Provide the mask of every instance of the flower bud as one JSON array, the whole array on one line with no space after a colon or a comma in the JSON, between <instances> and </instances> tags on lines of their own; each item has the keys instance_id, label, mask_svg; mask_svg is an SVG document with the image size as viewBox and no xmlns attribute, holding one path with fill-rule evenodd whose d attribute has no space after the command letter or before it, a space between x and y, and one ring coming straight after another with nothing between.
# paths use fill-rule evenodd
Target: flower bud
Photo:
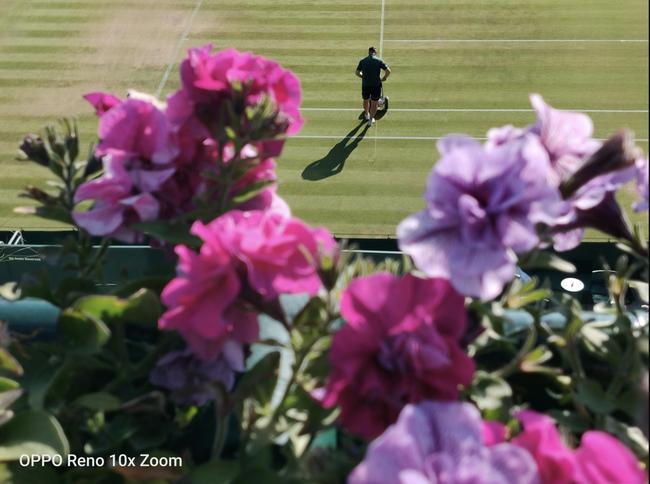
<instances>
[{"instance_id":1,"label":"flower bud","mask_svg":"<svg viewBox=\"0 0 650 484\"><path fill-rule=\"evenodd\" d=\"M580 228L592 228L621 240L634 241L634 236L633 236L626 218L616 200L615 196L612 192L608 192L599 204L589 209L584 210L576 209L576 217L574 221L569 224L555 227L555 232L565 232Z\"/></svg>"},{"instance_id":2,"label":"flower bud","mask_svg":"<svg viewBox=\"0 0 650 484\"><path fill-rule=\"evenodd\" d=\"M57 198L50 195L44 191L32 185L28 185L25 189L25 196L32 199L40 202L46 205L53 205L57 203Z\"/></svg>"},{"instance_id":3,"label":"flower bud","mask_svg":"<svg viewBox=\"0 0 650 484\"><path fill-rule=\"evenodd\" d=\"M587 160L573 175L560 186L560 190L564 199L568 199L573 194L581 187L599 176L629 168L634 166L636 160L640 155L639 149L635 146L633 133L628 130L622 130L612 136L592 155Z\"/></svg>"},{"instance_id":4,"label":"flower bud","mask_svg":"<svg viewBox=\"0 0 650 484\"><path fill-rule=\"evenodd\" d=\"M50 163L50 158L44 143L42 139L37 134L29 134L24 137L19 149L26 155L26 157L30 160L47 167Z\"/></svg>"}]
</instances>

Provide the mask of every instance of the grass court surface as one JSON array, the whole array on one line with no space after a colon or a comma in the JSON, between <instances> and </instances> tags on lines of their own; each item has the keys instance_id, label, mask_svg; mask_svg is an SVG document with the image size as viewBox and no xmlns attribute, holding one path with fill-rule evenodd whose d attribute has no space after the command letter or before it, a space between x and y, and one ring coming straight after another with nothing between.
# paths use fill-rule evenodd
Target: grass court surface
<instances>
[{"instance_id":1,"label":"grass court surface","mask_svg":"<svg viewBox=\"0 0 650 484\"><path fill-rule=\"evenodd\" d=\"M16 147L23 136L64 115L77 115L84 143L95 138L96 118L80 95L102 89L123 96L129 88L165 96L178 87L177 67L187 48L211 42L218 48L233 47L272 57L297 73L302 82L305 125L299 135L289 141L277 163L281 192L296 214L311 223L324 225L340 236L393 236L396 223L408 214L422 208L425 179L436 159L435 140L454 131L482 138L490 127L511 124L523 126L534 120L527 94L538 91L556 108L587 111L594 121L596 138L604 138L623 125L632 128L646 153L648 145L648 1L638 0L282 0L0 0L0 230L54 228L56 224L11 213L19 189L27 183L44 185L46 172L39 167L15 161ZM353 71L369 45L375 45L394 72L384 87L390 98L390 113L364 134L357 118L361 111L360 84ZM635 196L630 186L622 201L627 208Z\"/></svg>"}]
</instances>

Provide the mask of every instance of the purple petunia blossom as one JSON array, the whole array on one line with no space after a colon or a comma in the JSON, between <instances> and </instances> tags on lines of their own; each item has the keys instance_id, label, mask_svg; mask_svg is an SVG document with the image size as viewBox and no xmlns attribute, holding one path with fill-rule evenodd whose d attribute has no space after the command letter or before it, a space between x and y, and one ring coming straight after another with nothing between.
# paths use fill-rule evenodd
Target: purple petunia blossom
<instances>
[{"instance_id":1,"label":"purple petunia blossom","mask_svg":"<svg viewBox=\"0 0 650 484\"><path fill-rule=\"evenodd\" d=\"M508 443L500 443L488 447L482 442L480 413L472 404L457 402L434 402L430 401L404 407L396 424L392 425L378 438L370 444L364 461L352 471L348 479L348 484L425 484L430 483L453 484L530 484L539 482L536 464L530 454L526 450Z\"/></svg>"},{"instance_id":2,"label":"purple petunia blossom","mask_svg":"<svg viewBox=\"0 0 650 484\"><path fill-rule=\"evenodd\" d=\"M224 345L221 353L216 358L206 361L199 358L188 348L184 350L171 352L163 356L157 363L150 375L150 381L155 385L167 389L170 393L170 398L177 404L183 406L195 405L200 406L214 399L214 389L212 385L216 382L221 383L228 391L233 388L235 381L235 372L244 372L244 356L242 346L234 340L230 340Z\"/></svg>"},{"instance_id":3,"label":"purple petunia blossom","mask_svg":"<svg viewBox=\"0 0 650 484\"><path fill-rule=\"evenodd\" d=\"M450 279L455 288L464 295L478 296L486 300L498 296L504 285L514 277L516 266L516 253L532 250L539 242L535 224L545 218L547 207L558 205L560 193L546 182L547 174L550 169L548 155L535 135L525 135L506 143L483 146L473 139L463 136L449 136L439 141L438 148L442 156L431 173L425 195L428 208L403 220L397 229L400 248L413 257L416 267L431 277L441 277Z\"/></svg>"},{"instance_id":4,"label":"purple petunia blossom","mask_svg":"<svg viewBox=\"0 0 650 484\"><path fill-rule=\"evenodd\" d=\"M639 201L634 204L634 210L638 212L643 211L647 211L649 206L649 173L648 158L639 158L636 163L637 192L641 198Z\"/></svg>"},{"instance_id":5,"label":"purple petunia blossom","mask_svg":"<svg viewBox=\"0 0 650 484\"><path fill-rule=\"evenodd\" d=\"M537 114L537 122L527 130L539 136L544 148L548 151L551 164L548 181L554 186L560 187L568 182L575 181L576 174L588 171L594 173L560 204L555 206L549 211L550 217L544 221L548 226L553 227L554 249L563 251L575 248L581 241L589 219L598 219L604 215L599 213L599 207L603 206L614 192L634 178L634 168L629 163L634 142L626 136L616 135L604 145L599 141L592 138L593 126L591 119L585 114L557 110L545 103L541 96L532 94L531 103ZM618 166L610 166L615 160L620 162ZM600 175L594 176L599 169L603 170ZM611 221L618 226L619 221Z\"/></svg>"},{"instance_id":6,"label":"purple petunia blossom","mask_svg":"<svg viewBox=\"0 0 650 484\"><path fill-rule=\"evenodd\" d=\"M541 96L533 93L530 97L531 103L537 114L537 122L529 128L531 132L538 135L542 144L549 154L552 170L549 175L554 185L558 185L581 167L585 159L599 149L601 145L599 141L592 138L593 124L590 118L584 114L557 110L546 104Z\"/></svg>"}]
</instances>

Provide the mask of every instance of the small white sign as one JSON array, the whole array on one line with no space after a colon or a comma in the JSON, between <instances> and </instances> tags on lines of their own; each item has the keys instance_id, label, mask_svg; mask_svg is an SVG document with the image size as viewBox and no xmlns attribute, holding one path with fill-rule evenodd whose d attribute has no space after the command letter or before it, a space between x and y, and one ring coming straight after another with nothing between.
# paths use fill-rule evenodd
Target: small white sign
<instances>
[{"instance_id":1,"label":"small white sign","mask_svg":"<svg viewBox=\"0 0 650 484\"><path fill-rule=\"evenodd\" d=\"M569 277L562 280L560 284L563 289L570 292L579 292L583 290L585 286L583 282L576 278Z\"/></svg>"}]
</instances>

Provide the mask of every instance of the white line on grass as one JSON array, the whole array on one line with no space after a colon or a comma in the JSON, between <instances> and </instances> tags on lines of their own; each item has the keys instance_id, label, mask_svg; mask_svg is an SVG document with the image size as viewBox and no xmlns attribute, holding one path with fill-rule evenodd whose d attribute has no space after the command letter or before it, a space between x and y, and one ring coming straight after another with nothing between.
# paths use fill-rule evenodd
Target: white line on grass
<instances>
[{"instance_id":1,"label":"white line on grass","mask_svg":"<svg viewBox=\"0 0 650 484\"><path fill-rule=\"evenodd\" d=\"M506 112L534 112L534 109L512 109L472 108L391 108L390 112ZM648 113L648 109L564 109L560 111L567 111L589 113ZM302 111L311 112L357 112L361 110L357 108L336 108L315 107L311 108L301 108Z\"/></svg>"},{"instance_id":2,"label":"white line on grass","mask_svg":"<svg viewBox=\"0 0 650 484\"><path fill-rule=\"evenodd\" d=\"M410 140L431 141L440 140L446 136L365 136L364 139L383 140ZM358 137L358 135L348 136L326 135L296 135L286 138L289 139L293 138L300 139L335 139L339 140L346 139L353 139ZM641 142L649 142L648 138L638 138L634 141ZM485 137L480 137L470 136L471 138L483 141L488 139ZM594 138L599 141L605 141L605 138Z\"/></svg>"},{"instance_id":3,"label":"white line on grass","mask_svg":"<svg viewBox=\"0 0 650 484\"><path fill-rule=\"evenodd\" d=\"M648 39L386 39L385 42L400 43L648 43Z\"/></svg>"},{"instance_id":4,"label":"white line on grass","mask_svg":"<svg viewBox=\"0 0 650 484\"><path fill-rule=\"evenodd\" d=\"M171 59L161 79L155 94L155 98L159 98L175 64L182 46L189 34L194 20L203 3L204 0L198 0L185 28L180 37L176 45Z\"/></svg>"},{"instance_id":5,"label":"white line on grass","mask_svg":"<svg viewBox=\"0 0 650 484\"><path fill-rule=\"evenodd\" d=\"M379 53L380 57L383 57L384 32L384 28L385 8L385 0L381 0L381 7L380 28L380 32Z\"/></svg>"}]
</instances>

